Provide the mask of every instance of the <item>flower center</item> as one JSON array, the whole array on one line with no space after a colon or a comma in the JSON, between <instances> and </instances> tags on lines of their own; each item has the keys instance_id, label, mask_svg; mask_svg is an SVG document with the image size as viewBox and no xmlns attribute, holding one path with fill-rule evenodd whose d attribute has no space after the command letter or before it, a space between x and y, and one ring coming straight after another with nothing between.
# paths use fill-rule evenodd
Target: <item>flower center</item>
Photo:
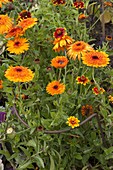
<instances>
[{"instance_id":1,"label":"flower center","mask_svg":"<svg viewBox=\"0 0 113 170\"><path fill-rule=\"evenodd\" d=\"M92 56L92 59L98 59L98 56Z\"/></svg>"},{"instance_id":2,"label":"flower center","mask_svg":"<svg viewBox=\"0 0 113 170\"><path fill-rule=\"evenodd\" d=\"M19 46L20 44L20 42L18 41L17 42L16 41L14 45L16 46Z\"/></svg>"},{"instance_id":3,"label":"flower center","mask_svg":"<svg viewBox=\"0 0 113 170\"><path fill-rule=\"evenodd\" d=\"M71 120L71 124L75 124L77 122L75 120Z\"/></svg>"},{"instance_id":4,"label":"flower center","mask_svg":"<svg viewBox=\"0 0 113 170\"><path fill-rule=\"evenodd\" d=\"M59 65L60 64L63 64L65 62L62 60L58 60Z\"/></svg>"},{"instance_id":5,"label":"flower center","mask_svg":"<svg viewBox=\"0 0 113 170\"><path fill-rule=\"evenodd\" d=\"M80 77L81 81L85 81L86 79L86 77L84 76L82 76Z\"/></svg>"},{"instance_id":6,"label":"flower center","mask_svg":"<svg viewBox=\"0 0 113 170\"><path fill-rule=\"evenodd\" d=\"M17 73L18 72L21 72L23 70L20 68L16 68Z\"/></svg>"},{"instance_id":7,"label":"flower center","mask_svg":"<svg viewBox=\"0 0 113 170\"><path fill-rule=\"evenodd\" d=\"M55 89L58 89L58 85L56 85L52 87Z\"/></svg>"},{"instance_id":8,"label":"flower center","mask_svg":"<svg viewBox=\"0 0 113 170\"><path fill-rule=\"evenodd\" d=\"M81 46L81 43L77 43L76 46Z\"/></svg>"}]
</instances>

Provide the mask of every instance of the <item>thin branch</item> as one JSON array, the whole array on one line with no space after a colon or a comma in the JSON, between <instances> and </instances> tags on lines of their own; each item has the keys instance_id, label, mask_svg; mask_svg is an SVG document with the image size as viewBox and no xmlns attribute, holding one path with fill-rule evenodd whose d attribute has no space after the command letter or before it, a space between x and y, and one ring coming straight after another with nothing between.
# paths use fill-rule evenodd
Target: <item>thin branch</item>
<instances>
[{"instance_id":1,"label":"thin branch","mask_svg":"<svg viewBox=\"0 0 113 170\"><path fill-rule=\"evenodd\" d=\"M14 104L13 109L16 115L20 121L22 123L27 127L29 128L29 125L21 118L16 109L16 106Z\"/></svg>"}]
</instances>

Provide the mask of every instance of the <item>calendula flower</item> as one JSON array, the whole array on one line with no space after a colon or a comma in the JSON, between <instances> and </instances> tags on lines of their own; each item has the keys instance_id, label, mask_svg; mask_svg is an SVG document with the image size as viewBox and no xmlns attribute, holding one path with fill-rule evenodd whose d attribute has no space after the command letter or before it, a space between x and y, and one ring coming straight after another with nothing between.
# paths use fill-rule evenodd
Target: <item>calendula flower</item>
<instances>
[{"instance_id":1,"label":"calendula flower","mask_svg":"<svg viewBox=\"0 0 113 170\"><path fill-rule=\"evenodd\" d=\"M51 66L55 67L56 68L64 68L67 64L69 61L67 58L68 57L62 56L58 56L54 58L51 60Z\"/></svg>"},{"instance_id":2,"label":"calendula flower","mask_svg":"<svg viewBox=\"0 0 113 170\"><path fill-rule=\"evenodd\" d=\"M23 33L23 28L18 26L12 26L7 33L5 37L7 38L16 37L23 35L24 31Z\"/></svg>"},{"instance_id":3,"label":"calendula flower","mask_svg":"<svg viewBox=\"0 0 113 170\"><path fill-rule=\"evenodd\" d=\"M53 48L54 51L57 52L58 52L62 50L62 51L67 48L71 43L72 45L73 39L72 38L66 35L65 34L62 38L58 38L54 40L53 44L55 45Z\"/></svg>"},{"instance_id":4,"label":"calendula flower","mask_svg":"<svg viewBox=\"0 0 113 170\"><path fill-rule=\"evenodd\" d=\"M92 88L92 90L95 95L102 94L106 91L102 88L99 89L99 88L95 86L96 87Z\"/></svg>"},{"instance_id":5,"label":"calendula flower","mask_svg":"<svg viewBox=\"0 0 113 170\"><path fill-rule=\"evenodd\" d=\"M47 86L46 89L47 93L53 95L51 96L61 94L65 91L65 85L64 84L59 82L60 81L52 81L54 82L50 82Z\"/></svg>"},{"instance_id":6,"label":"calendula flower","mask_svg":"<svg viewBox=\"0 0 113 170\"><path fill-rule=\"evenodd\" d=\"M19 66L14 66L16 67L10 66L5 72L5 77L9 80L15 82L27 82L32 81L33 77L34 77L34 73L29 69L27 67Z\"/></svg>"},{"instance_id":7,"label":"calendula flower","mask_svg":"<svg viewBox=\"0 0 113 170\"><path fill-rule=\"evenodd\" d=\"M55 5L63 5L67 2L64 0L52 0L52 3Z\"/></svg>"},{"instance_id":8,"label":"calendula flower","mask_svg":"<svg viewBox=\"0 0 113 170\"><path fill-rule=\"evenodd\" d=\"M84 8L84 2L82 1L78 2L74 2L73 5L73 6L78 9L79 8L80 9Z\"/></svg>"},{"instance_id":9,"label":"calendula flower","mask_svg":"<svg viewBox=\"0 0 113 170\"><path fill-rule=\"evenodd\" d=\"M113 5L111 2L107 1L105 1L104 4L105 8L107 6L112 7Z\"/></svg>"},{"instance_id":10,"label":"calendula flower","mask_svg":"<svg viewBox=\"0 0 113 170\"><path fill-rule=\"evenodd\" d=\"M89 104L82 106L81 111L82 115L85 116L91 116L89 115L93 114L93 109L92 105L87 105Z\"/></svg>"},{"instance_id":11,"label":"calendula flower","mask_svg":"<svg viewBox=\"0 0 113 170\"><path fill-rule=\"evenodd\" d=\"M0 15L0 34L2 34L7 33L12 26L13 23L10 17L7 16L9 15Z\"/></svg>"},{"instance_id":12,"label":"calendula flower","mask_svg":"<svg viewBox=\"0 0 113 170\"><path fill-rule=\"evenodd\" d=\"M79 76L75 79L77 80L77 84L81 84L85 85L90 82L89 81L88 77L85 77L83 74L82 76Z\"/></svg>"},{"instance_id":13,"label":"calendula flower","mask_svg":"<svg viewBox=\"0 0 113 170\"><path fill-rule=\"evenodd\" d=\"M80 120L77 120L79 119L74 116L70 116L70 117L66 119L69 120L65 123L69 124L67 125L72 127L72 128L80 126L79 125Z\"/></svg>"},{"instance_id":14,"label":"calendula flower","mask_svg":"<svg viewBox=\"0 0 113 170\"><path fill-rule=\"evenodd\" d=\"M60 28L56 28L55 33L54 31L53 35L55 39L60 38L61 38L65 35L67 35L66 30L65 28L59 27Z\"/></svg>"},{"instance_id":15,"label":"calendula flower","mask_svg":"<svg viewBox=\"0 0 113 170\"><path fill-rule=\"evenodd\" d=\"M107 54L105 52L99 51L93 51L86 53L82 56L83 64L88 65L86 66L99 67L104 67L108 65L106 64L109 64L110 59L109 59Z\"/></svg>"},{"instance_id":16,"label":"calendula flower","mask_svg":"<svg viewBox=\"0 0 113 170\"><path fill-rule=\"evenodd\" d=\"M82 13L82 15L81 13L78 17L79 22L80 21L85 19L89 16L86 16L86 15Z\"/></svg>"},{"instance_id":17,"label":"calendula flower","mask_svg":"<svg viewBox=\"0 0 113 170\"><path fill-rule=\"evenodd\" d=\"M26 38L22 38L18 37L13 40L9 40L7 43L7 50L11 53L19 54L23 53L29 49L29 44L27 39Z\"/></svg>"},{"instance_id":18,"label":"calendula flower","mask_svg":"<svg viewBox=\"0 0 113 170\"><path fill-rule=\"evenodd\" d=\"M27 29L32 27L37 24L37 18L26 18L28 19L24 19L18 23L18 26L22 27L24 31L27 30Z\"/></svg>"},{"instance_id":19,"label":"calendula flower","mask_svg":"<svg viewBox=\"0 0 113 170\"><path fill-rule=\"evenodd\" d=\"M113 96L111 95L109 95L108 98L111 103L113 103Z\"/></svg>"},{"instance_id":20,"label":"calendula flower","mask_svg":"<svg viewBox=\"0 0 113 170\"><path fill-rule=\"evenodd\" d=\"M17 21L19 22L20 21L24 19L31 18L31 13L30 12L26 10L23 10L19 13Z\"/></svg>"},{"instance_id":21,"label":"calendula flower","mask_svg":"<svg viewBox=\"0 0 113 170\"><path fill-rule=\"evenodd\" d=\"M112 36L108 35L106 37L107 42L108 41L112 41Z\"/></svg>"},{"instance_id":22,"label":"calendula flower","mask_svg":"<svg viewBox=\"0 0 113 170\"><path fill-rule=\"evenodd\" d=\"M3 82L4 81L0 80L0 89L4 88L3 87Z\"/></svg>"},{"instance_id":23,"label":"calendula flower","mask_svg":"<svg viewBox=\"0 0 113 170\"><path fill-rule=\"evenodd\" d=\"M91 46L83 41L78 41L74 43L69 46L68 51L67 53L70 58L74 59L75 60L78 56L79 61L80 60L81 56L85 53L89 51L95 50L91 47Z\"/></svg>"}]
</instances>

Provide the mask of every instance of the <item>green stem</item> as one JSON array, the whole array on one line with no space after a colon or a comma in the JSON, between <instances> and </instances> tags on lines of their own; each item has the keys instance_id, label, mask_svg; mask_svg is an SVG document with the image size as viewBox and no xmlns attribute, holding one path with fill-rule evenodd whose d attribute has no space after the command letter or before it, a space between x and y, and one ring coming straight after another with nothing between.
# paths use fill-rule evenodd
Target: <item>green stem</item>
<instances>
[{"instance_id":1,"label":"green stem","mask_svg":"<svg viewBox=\"0 0 113 170\"><path fill-rule=\"evenodd\" d=\"M94 77L94 66L92 69L92 77L95 84L98 88L99 90L100 88L100 87L98 83L96 81Z\"/></svg>"}]
</instances>

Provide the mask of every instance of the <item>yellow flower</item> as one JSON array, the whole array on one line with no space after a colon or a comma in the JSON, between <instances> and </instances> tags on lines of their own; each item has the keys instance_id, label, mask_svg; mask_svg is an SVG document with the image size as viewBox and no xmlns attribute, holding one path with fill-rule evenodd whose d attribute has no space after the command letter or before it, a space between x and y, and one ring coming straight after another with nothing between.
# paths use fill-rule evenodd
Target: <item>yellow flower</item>
<instances>
[{"instance_id":1,"label":"yellow flower","mask_svg":"<svg viewBox=\"0 0 113 170\"><path fill-rule=\"evenodd\" d=\"M13 40L9 40L7 43L7 50L11 53L20 54L25 52L23 51L27 51L29 48L29 44L27 39L25 38L20 38L18 37Z\"/></svg>"},{"instance_id":2,"label":"yellow flower","mask_svg":"<svg viewBox=\"0 0 113 170\"><path fill-rule=\"evenodd\" d=\"M68 52L67 53L70 58L74 59L75 60L78 56L79 61L81 57L84 53L85 53L89 51L95 50L91 47L91 46L83 41L79 41L75 42L75 43L70 45L68 49Z\"/></svg>"},{"instance_id":3,"label":"yellow flower","mask_svg":"<svg viewBox=\"0 0 113 170\"><path fill-rule=\"evenodd\" d=\"M67 119L69 120L66 122L68 125L69 126L73 127L72 128L80 126L79 125L80 120L77 120L79 119L73 116L71 116Z\"/></svg>"},{"instance_id":4,"label":"yellow flower","mask_svg":"<svg viewBox=\"0 0 113 170\"><path fill-rule=\"evenodd\" d=\"M111 103L113 103L113 96L109 95L108 98Z\"/></svg>"},{"instance_id":5,"label":"yellow flower","mask_svg":"<svg viewBox=\"0 0 113 170\"><path fill-rule=\"evenodd\" d=\"M64 35L64 36L60 38L56 38L53 43L55 46L53 48L54 51L57 52L62 51L67 48L71 43L72 45L73 39L72 38L66 35Z\"/></svg>"},{"instance_id":6,"label":"yellow flower","mask_svg":"<svg viewBox=\"0 0 113 170\"><path fill-rule=\"evenodd\" d=\"M52 96L55 95L62 94L65 90L65 85L64 84L59 82L60 81L52 81L54 82L50 82L47 86L46 89L47 93L51 94Z\"/></svg>"},{"instance_id":7,"label":"yellow flower","mask_svg":"<svg viewBox=\"0 0 113 170\"><path fill-rule=\"evenodd\" d=\"M34 77L34 73L29 69L27 67L19 66L14 66L16 67L10 66L5 72L5 77L9 80L15 82L27 82L32 81L33 77Z\"/></svg>"},{"instance_id":8,"label":"yellow flower","mask_svg":"<svg viewBox=\"0 0 113 170\"><path fill-rule=\"evenodd\" d=\"M64 68L67 64L69 62L67 58L68 57L62 56L58 56L54 58L51 60L51 66L55 67L56 68Z\"/></svg>"},{"instance_id":9,"label":"yellow flower","mask_svg":"<svg viewBox=\"0 0 113 170\"><path fill-rule=\"evenodd\" d=\"M2 34L7 33L10 28L11 28L13 23L10 17L7 16L9 15L0 15L0 34Z\"/></svg>"},{"instance_id":10,"label":"yellow flower","mask_svg":"<svg viewBox=\"0 0 113 170\"><path fill-rule=\"evenodd\" d=\"M18 26L22 27L24 31L27 30L27 29L33 27L36 23L37 25L37 18L28 18L21 20L18 24Z\"/></svg>"},{"instance_id":11,"label":"yellow flower","mask_svg":"<svg viewBox=\"0 0 113 170\"><path fill-rule=\"evenodd\" d=\"M75 79L77 80L77 84L81 84L85 85L90 82L89 81L88 77L85 77L83 74L82 76L79 76Z\"/></svg>"},{"instance_id":12,"label":"yellow flower","mask_svg":"<svg viewBox=\"0 0 113 170\"><path fill-rule=\"evenodd\" d=\"M103 67L108 65L106 64L109 64L110 59L109 59L107 54L105 52L99 51L101 52L97 51L92 51L90 52L89 52L85 54L82 56L83 64L88 65L86 66L99 67Z\"/></svg>"}]
</instances>

